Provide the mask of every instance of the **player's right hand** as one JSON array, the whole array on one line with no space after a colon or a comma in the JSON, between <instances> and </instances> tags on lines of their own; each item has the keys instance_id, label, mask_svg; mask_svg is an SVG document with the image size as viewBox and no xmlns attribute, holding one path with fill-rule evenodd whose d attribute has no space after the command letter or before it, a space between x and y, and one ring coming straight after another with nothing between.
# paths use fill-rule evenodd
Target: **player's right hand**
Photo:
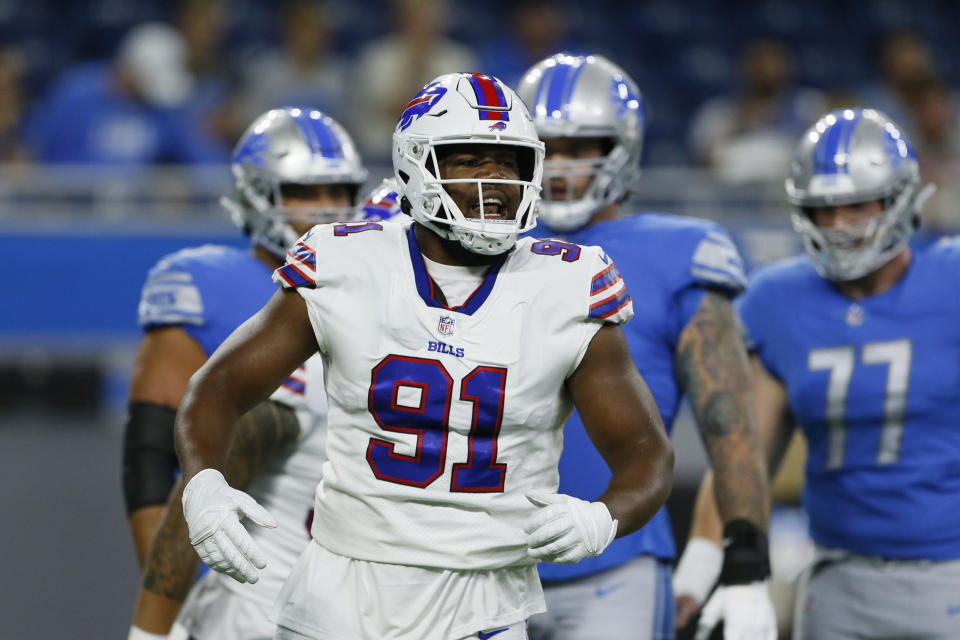
<instances>
[{"instance_id":1,"label":"player's right hand","mask_svg":"<svg viewBox=\"0 0 960 640\"><path fill-rule=\"evenodd\" d=\"M240 517L245 516L260 526L275 528L278 524L272 516L250 496L229 486L221 473L214 469L204 469L193 477L185 487L182 500L184 516L189 529L190 541L202 561L212 569L225 574L242 583L255 583L259 578L258 571L267 565L263 554L240 522Z\"/></svg>"},{"instance_id":2,"label":"player's right hand","mask_svg":"<svg viewBox=\"0 0 960 640\"><path fill-rule=\"evenodd\" d=\"M539 509L526 521L523 528L528 537L528 555L540 561L563 564L576 562L582 559L599 555L613 540L617 531L618 521L612 517L606 505L601 502L589 502L564 494L528 493L526 498Z\"/></svg>"},{"instance_id":3,"label":"player's right hand","mask_svg":"<svg viewBox=\"0 0 960 640\"><path fill-rule=\"evenodd\" d=\"M723 634L724 640L777 640L777 621L768 589L769 585L768 581L758 581L747 584L719 586L704 606L698 624L695 640L708 640L716 626L723 620L724 625Z\"/></svg>"}]
</instances>

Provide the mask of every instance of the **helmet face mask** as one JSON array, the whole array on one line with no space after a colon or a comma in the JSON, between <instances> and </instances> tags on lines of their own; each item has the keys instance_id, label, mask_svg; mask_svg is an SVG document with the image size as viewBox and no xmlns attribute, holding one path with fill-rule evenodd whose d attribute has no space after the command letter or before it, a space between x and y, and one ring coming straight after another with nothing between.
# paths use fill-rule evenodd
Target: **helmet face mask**
<instances>
[{"instance_id":1,"label":"helmet face mask","mask_svg":"<svg viewBox=\"0 0 960 640\"><path fill-rule=\"evenodd\" d=\"M931 184L921 190L918 166L913 151L905 137L890 119L874 109L841 109L826 115L808 130L798 144L786 186L788 200L794 208L791 219L794 228L800 235L805 249L819 274L828 279L843 282L859 279L879 269L902 250L919 221L919 214L924 202L934 190ZM883 210L870 218L840 227L828 228L818 227L810 214L811 210L870 202L882 200Z\"/></svg>"},{"instance_id":2,"label":"helmet face mask","mask_svg":"<svg viewBox=\"0 0 960 640\"><path fill-rule=\"evenodd\" d=\"M644 106L639 90L634 82L624 71L601 55L575 56L558 54L542 61L526 72L518 88L518 93L531 109L539 136L548 141L552 139L602 138L609 141L605 154L601 158L555 161L547 159L544 170L546 190L540 212L544 221L557 231L570 231L584 226L595 212L608 205L622 200L638 178L644 127ZM563 199L552 200L549 190L550 182L562 179L568 181L567 196ZM576 191L569 183L583 175L593 178L580 197L573 198L569 195Z\"/></svg>"},{"instance_id":3,"label":"helmet face mask","mask_svg":"<svg viewBox=\"0 0 960 640\"><path fill-rule=\"evenodd\" d=\"M538 139L528 112L512 91L495 78L481 74L455 73L441 76L424 87L402 113L394 135L393 159L397 182L409 212L415 220L445 239L456 241L472 253L495 256L511 249L518 235L535 227L543 160L543 145ZM500 153L508 149L514 152L518 169L516 177L507 177L502 170L496 175L478 175L470 177L449 177L442 172L445 158L451 153L476 153L478 157ZM473 186L476 190L477 216L464 212L451 193L470 193L464 198L472 198ZM488 207L500 209L495 215L486 213ZM460 185L469 185L469 191Z\"/></svg>"},{"instance_id":4,"label":"helmet face mask","mask_svg":"<svg viewBox=\"0 0 960 640\"><path fill-rule=\"evenodd\" d=\"M352 198L367 175L351 138L337 122L319 111L292 107L285 107L271 110L258 117L241 137L235 148L231 164L235 187L232 195L221 199L236 223L250 235L253 244L264 248L277 257L282 257L301 234L292 225L303 226L348 219L353 216ZM319 207L294 204L300 198L284 197L284 192L312 185L346 185L350 190L351 202L343 206Z\"/></svg>"}]
</instances>

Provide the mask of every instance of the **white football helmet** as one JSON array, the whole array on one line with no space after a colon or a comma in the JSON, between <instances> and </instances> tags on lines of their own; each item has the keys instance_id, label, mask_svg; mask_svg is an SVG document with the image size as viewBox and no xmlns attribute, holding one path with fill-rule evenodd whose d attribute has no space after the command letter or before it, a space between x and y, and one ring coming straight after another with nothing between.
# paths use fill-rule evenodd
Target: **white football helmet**
<instances>
[{"instance_id":1,"label":"white football helmet","mask_svg":"<svg viewBox=\"0 0 960 640\"><path fill-rule=\"evenodd\" d=\"M401 115L393 136L393 162L403 209L417 221L444 238L457 241L470 252L486 255L500 254L512 248L519 234L535 227L543 163L543 145L539 140L529 112L511 89L494 77L476 73L453 73L440 76L426 85L408 104ZM519 179L445 179L440 176L437 155L437 147L465 144L510 146L516 148L520 171ZM512 219L486 219L483 214L483 190L485 184L512 184L522 188L522 199ZM471 183L476 185L480 203L480 218L469 218L462 212L443 186L454 183Z\"/></svg>"},{"instance_id":2,"label":"white football helmet","mask_svg":"<svg viewBox=\"0 0 960 640\"><path fill-rule=\"evenodd\" d=\"M386 178L372 190L364 201L357 206L355 220L360 221L384 221L392 219L401 214L399 189L394 178Z\"/></svg>"},{"instance_id":3,"label":"white football helmet","mask_svg":"<svg viewBox=\"0 0 960 640\"><path fill-rule=\"evenodd\" d=\"M255 119L238 141L231 160L231 169L235 182L234 193L229 197L221 198L221 204L230 211L233 219L251 237L251 241L281 258L300 235L290 226L290 222L319 223L351 219L355 212L351 206L316 209L283 206L281 185L345 184L353 188L352 200L368 175L352 140L340 124L319 110L294 107L284 107L270 110Z\"/></svg>"},{"instance_id":4,"label":"white football helmet","mask_svg":"<svg viewBox=\"0 0 960 640\"><path fill-rule=\"evenodd\" d=\"M639 175L639 165L642 148L645 118L644 103L636 83L619 67L600 55L577 56L557 54L536 64L524 74L516 92L532 111L539 138L604 138L610 141L608 153L600 158L583 160L546 161L544 165L544 184L549 185L552 179L564 179L567 185L567 200L552 200L547 189L540 207L540 215L549 226L558 231L569 231L584 226L597 210L624 197ZM592 179L582 198L573 200L573 178L592 175Z\"/></svg>"},{"instance_id":5,"label":"white football helmet","mask_svg":"<svg viewBox=\"0 0 960 640\"><path fill-rule=\"evenodd\" d=\"M795 230L800 234L806 251L819 274L834 281L855 280L876 270L899 252L919 223L920 209L936 188L932 184L920 189L919 167L912 146L897 125L881 112L867 108L846 108L836 110L824 116L808 129L797 145L791 169L785 183L787 197L794 210L790 218ZM884 211L861 223L837 228L820 228L811 220L810 209L866 202L873 200L884 200Z\"/></svg>"}]
</instances>

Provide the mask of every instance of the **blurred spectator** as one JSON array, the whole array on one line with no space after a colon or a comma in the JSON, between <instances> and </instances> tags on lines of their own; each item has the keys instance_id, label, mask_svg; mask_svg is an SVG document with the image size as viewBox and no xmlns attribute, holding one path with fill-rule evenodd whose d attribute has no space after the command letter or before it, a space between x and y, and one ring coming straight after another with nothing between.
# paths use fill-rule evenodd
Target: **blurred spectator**
<instances>
[{"instance_id":1,"label":"blurred spectator","mask_svg":"<svg viewBox=\"0 0 960 640\"><path fill-rule=\"evenodd\" d=\"M318 108L338 119L346 117L344 106L346 75L345 62L331 51L332 40L327 17L329 10L326 3L313 0L287 0L281 11L281 47L263 55L249 66L243 99L246 120L250 120L269 109L286 105L304 105Z\"/></svg>"},{"instance_id":2,"label":"blurred spectator","mask_svg":"<svg viewBox=\"0 0 960 640\"><path fill-rule=\"evenodd\" d=\"M13 46L0 48L0 162L6 163L23 161L27 155L21 139L21 129L23 124L25 103L24 73L25 67L22 52Z\"/></svg>"},{"instance_id":3,"label":"blurred spectator","mask_svg":"<svg viewBox=\"0 0 960 640\"><path fill-rule=\"evenodd\" d=\"M241 78L239 70L232 62L226 52L227 16L223 0L179 0L176 6L174 21L186 44L188 67L196 80L196 87L186 105L192 118L202 123L203 127L227 147L231 147L244 130L247 120L237 103L237 97L241 89Z\"/></svg>"},{"instance_id":4,"label":"blurred spectator","mask_svg":"<svg viewBox=\"0 0 960 640\"><path fill-rule=\"evenodd\" d=\"M785 176L796 140L826 109L826 97L819 91L794 85L792 56L783 43L775 40L757 39L747 43L741 55L739 89L733 94L710 99L696 111L688 140L696 160L713 171L717 177L727 182L738 183L778 180Z\"/></svg>"},{"instance_id":5,"label":"blurred spectator","mask_svg":"<svg viewBox=\"0 0 960 640\"><path fill-rule=\"evenodd\" d=\"M914 120L910 103L915 89L937 76L932 50L928 42L917 31L903 29L890 32L879 41L878 52L874 57L879 68L880 79L863 85L859 92L862 104L880 110L903 127L912 139L915 134Z\"/></svg>"},{"instance_id":6,"label":"blurred spectator","mask_svg":"<svg viewBox=\"0 0 960 640\"><path fill-rule=\"evenodd\" d=\"M121 42L115 58L111 61L85 64L68 71L56 82L45 99L34 108L26 127L25 140L33 159L48 163L77 163L131 165L218 162L226 159L227 149L219 145L189 121L182 108L193 91L194 80L186 65L186 48L180 34L168 25L147 22L132 29Z\"/></svg>"},{"instance_id":7,"label":"blurred spectator","mask_svg":"<svg viewBox=\"0 0 960 640\"><path fill-rule=\"evenodd\" d=\"M445 0L393 0L392 5L397 27L395 32L367 44L360 52L355 82L356 101L351 110L351 128L365 153L375 159L389 157L393 130L404 107L426 82L442 74L450 72L478 70L477 60L470 49L445 37L447 6Z\"/></svg>"},{"instance_id":8,"label":"blurred spectator","mask_svg":"<svg viewBox=\"0 0 960 640\"><path fill-rule=\"evenodd\" d=\"M523 73L537 62L558 52L569 49L570 45L565 39L567 28L566 15L561 7L551 0L521 0L511 6L511 33L497 37L493 42L487 43L481 55L482 61L482 71L496 76L512 87L517 86Z\"/></svg>"},{"instance_id":9,"label":"blurred spectator","mask_svg":"<svg viewBox=\"0 0 960 640\"><path fill-rule=\"evenodd\" d=\"M922 83L914 86L908 99L915 130L912 137L923 179L937 184L938 188L925 207L923 213L923 227L936 233L955 233L960 231L960 122L957 95L943 82L934 78L928 78Z\"/></svg>"}]
</instances>

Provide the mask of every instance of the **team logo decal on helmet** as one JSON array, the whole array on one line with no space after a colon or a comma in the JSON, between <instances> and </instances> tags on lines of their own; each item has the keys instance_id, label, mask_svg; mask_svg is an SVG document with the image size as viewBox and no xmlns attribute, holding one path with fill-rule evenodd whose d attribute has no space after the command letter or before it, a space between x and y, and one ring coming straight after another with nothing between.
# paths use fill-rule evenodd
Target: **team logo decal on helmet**
<instances>
[{"instance_id":1,"label":"team logo decal on helmet","mask_svg":"<svg viewBox=\"0 0 960 640\"><path fill-rule=\"evenodd\" d=\"M234 190L230 197L221 198L221 204L230 211L233 220L251 236L251 241L281 258L299 236L290 223L312 224L351 219L354 214L353 207L332 207L322 209L284 206L281 190L282 185L345 184L357 190L368 176L351 138L337 122L317 109L284 107L267 111L255 120L237 142L231 161L231 171L234 177Z\"/></svg>"},{"instance_id":2,"label":"team logo decal on helmet","mask_svg":"<svg viewBox=\"0 0 960 640\"><path fill-rule=\"evenodd\" d=\"M457 241L469 251L486 255L500 254L512 248L519 234L535 227L543 162L543 145L537 137L531 116L514 92L495 77L477 73L453 73L441 76L427 85L405 109L394 133L393 162L403 210L417 221L444 238ZM485 145L511 149L516 152L518 179L496 177L447 179L441 176L437 152L450 145ZM452 184L468 184L476 187L477 217L467 216L453 200L445 187ZM516 211L506 211L487 217L486 202L507 206L491 192L520 188Z\"/></svg>"},{"instance_id":3,"label":"team logo decal on helmet","mask_svg":"<svg viewBox=\"0 0 960 640\"><path fill-rule=\"evenodd\" d=\"M435 83L431 83L424 87L407 105L404 109L401 115L398 126L401 131L406 129L417 119L426 114L436 105L446 92L447 88Z\"/></svg>"},{"instance_id":4,"label":"team logo decal on helmet","mask_svg":"<svg viewBox=\"0 0 960 640\"><path fill-rule=\"evenodd\" d=\"M619 67L600 55L579 56L556 54L535 65L525 73L517 92L531 109L540 138L600 138L608 141L609 151L599 158L546 161L544 168L544 184L558 183L566 186L566 196L562 199L553 199L548 189L540 208L540 214L548 225L558 231L569 231L583 226L598 209L624 198L638 176L644 129L644 104L636 83ZM581 198L574 199L574 179L585 176L592 178Z\"/></svg>"},{"instance_id":5,"label":"team logo decal on helmet","mask_svg":"<svg viewBox=\"0 0 960 640\"><path fill-rule=\"evenodd\" d=\"M845 108L826 114L806 132L798 144L785 186L788 200L794 209L791 221L818 273L829 279L840 281L854 280L875 271L900 251L919 222L920 209L936 187L930 185L920 188L919 169L913 149L897 125L881 112L867 108ZM883 201L884 211L859 223L831 229L817 227L811 217L812 209L875 201Z\"/></svg>"}]
</instances>

